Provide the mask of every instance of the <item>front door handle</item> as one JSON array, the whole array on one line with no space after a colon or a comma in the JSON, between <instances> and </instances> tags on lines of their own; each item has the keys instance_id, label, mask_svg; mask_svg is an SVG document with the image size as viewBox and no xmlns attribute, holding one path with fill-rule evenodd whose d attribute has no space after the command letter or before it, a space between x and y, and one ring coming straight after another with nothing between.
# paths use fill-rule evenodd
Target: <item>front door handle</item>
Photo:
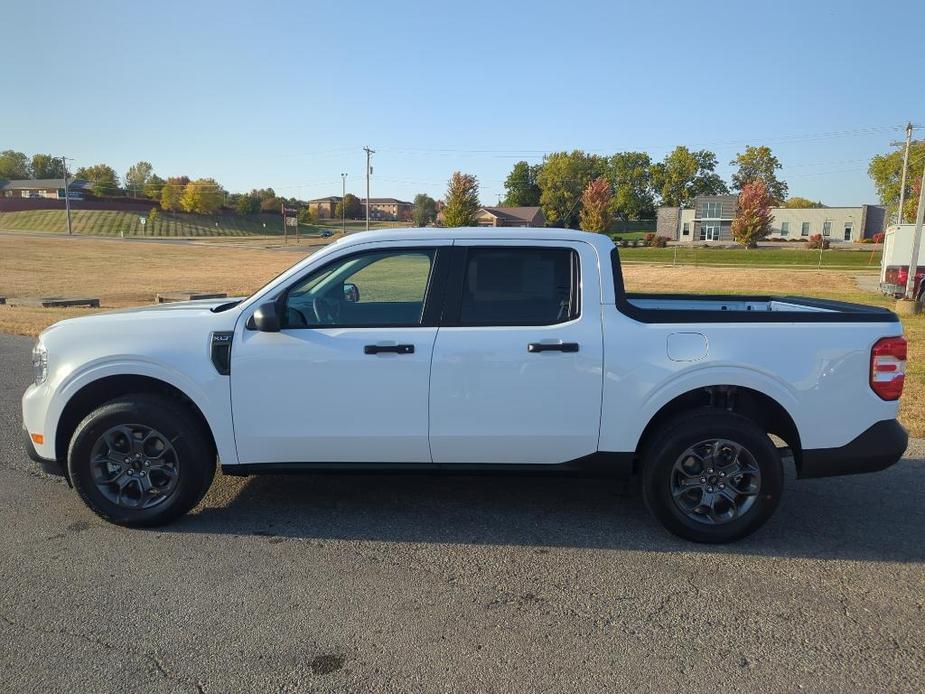
<instances>
[{"instance_id":1,"label":"front door handle","mask_svg":"<svg viewBox=\"0 0 925 694\"><path fill-rule=\"evenodd\" d=\"M396 345L364 345L364 353L368 355L374 355L379 353L414 354L414 344L398 344Z\"/></svg>"},{"instance_id":2,"label":"front door handle","mask_svg":"<svg viewBox=\"0 0 925 694\"><path fill-rule=\"evenodd\" d=\"M528 352L533 353L537 353L549 351L555 351L575 353L579 351L579 343L573 342L562 342L558 343L528 343Z\"/></svg>"}]
</instances>

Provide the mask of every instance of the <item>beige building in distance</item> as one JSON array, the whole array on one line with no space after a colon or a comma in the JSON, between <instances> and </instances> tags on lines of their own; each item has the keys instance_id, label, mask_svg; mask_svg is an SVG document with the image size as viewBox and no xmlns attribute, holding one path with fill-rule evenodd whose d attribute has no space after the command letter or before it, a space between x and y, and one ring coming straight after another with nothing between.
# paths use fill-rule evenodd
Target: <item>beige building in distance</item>
<instances>
[{"instance_id":1,"label":"beige building in distance","mask_svg":"<svg viewBox=\"0 0 925 694\"><path fill-rule=\"evenodd\" d=\"M772 231L766 239L807 240L818 233L832 242L858 242L884 230L886 225L886 212L883 206L866 204L855 207L831 207L796 209L777 207L772 208ZM656 233L682 243L733 243L731 226L736 214L737 195L717 195L713 196L696 196L692 208L658 207Z\"/></svg>"}]
</instances>

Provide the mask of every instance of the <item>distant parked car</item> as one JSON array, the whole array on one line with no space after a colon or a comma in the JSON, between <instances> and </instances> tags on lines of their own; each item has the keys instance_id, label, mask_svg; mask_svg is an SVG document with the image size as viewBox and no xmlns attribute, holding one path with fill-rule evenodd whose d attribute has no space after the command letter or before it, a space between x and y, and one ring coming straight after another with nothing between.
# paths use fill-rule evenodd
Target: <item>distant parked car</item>
<instances>
[{"instance_id":1,"label":"distant parked car","mask_svg":"<svg viewBox=\"0 0 925 694\"><path fill-rule=\"evenodd\" d=\"M320 236L323 238L328 238L332 236L333 236L333 232L329 230L325 230L321 232Z\"/></svg>"}]
</instances>

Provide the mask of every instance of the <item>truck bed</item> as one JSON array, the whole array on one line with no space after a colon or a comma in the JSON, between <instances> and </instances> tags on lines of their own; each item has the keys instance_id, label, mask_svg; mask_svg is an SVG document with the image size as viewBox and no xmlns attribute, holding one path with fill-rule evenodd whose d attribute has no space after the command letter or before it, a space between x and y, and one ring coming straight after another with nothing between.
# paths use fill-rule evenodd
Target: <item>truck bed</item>
<instances>
[{"instance_id":1,"label":"truck bed","mask_svg":"<svg viewBox=\"0 0 925 694\"><path fill-rule=\"evenodd\" d=\"M763 296L633 293L624 295L622 302L618 293L617 304L621 312L644 322L895 322L899 319L888 309L839 301L793 296Z\"/></svg>"}]
</instances>

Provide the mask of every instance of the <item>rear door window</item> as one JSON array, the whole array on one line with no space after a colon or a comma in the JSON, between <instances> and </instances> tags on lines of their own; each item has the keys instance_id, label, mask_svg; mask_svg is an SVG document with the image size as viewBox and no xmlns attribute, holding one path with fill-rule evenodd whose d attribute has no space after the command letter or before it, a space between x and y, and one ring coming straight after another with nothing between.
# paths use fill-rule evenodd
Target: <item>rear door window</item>
<instances>
[{"instance_id":1,"label":"rear door window","mask_svg":"<svg viewBox=\"0 0 925 694\"><path fill-rule=\"evenodd\" d=\"M578 317L579 305L578 297L579 277L578 255L572 250L565 248L531 247L468 247L463 272L459 325L485 326L551 325L568 321Z\"/></svg>"}]
</instances>

